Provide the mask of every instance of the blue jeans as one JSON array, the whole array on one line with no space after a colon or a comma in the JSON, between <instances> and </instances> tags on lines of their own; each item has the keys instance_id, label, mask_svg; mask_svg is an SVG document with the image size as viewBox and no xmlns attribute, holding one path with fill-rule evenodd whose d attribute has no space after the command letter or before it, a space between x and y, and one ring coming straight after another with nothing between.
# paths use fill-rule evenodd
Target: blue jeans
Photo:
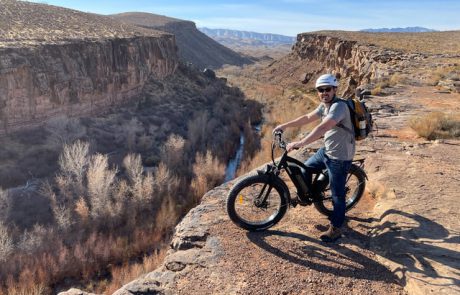
<instances>
[{"instance_id":1,"label":"blue jeans","mask_svg":"<svg viewBox=\"0 0 460 295\"><path fill-rule=\"evenodd\" d=\"M346 178L351 166L352 161L345 161L330 159L325 153L325 147L321 148L305 162L305 165L313 171L322 170L326 168L328 172L330 188L331 190L333 206L333 213L330 217L331 224L335 227L341 227L345 220L345 206L346 208L345 198L346 190L345 192ZM307 169L308 179L311 179L311 173Z\"/></svg>"}]
</instances>

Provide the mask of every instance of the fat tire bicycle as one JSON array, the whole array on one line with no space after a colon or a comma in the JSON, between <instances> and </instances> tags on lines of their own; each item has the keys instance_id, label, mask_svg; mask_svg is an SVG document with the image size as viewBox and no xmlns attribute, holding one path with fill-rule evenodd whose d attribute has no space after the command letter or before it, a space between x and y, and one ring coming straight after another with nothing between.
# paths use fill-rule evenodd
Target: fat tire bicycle
<instances>
[{"instance_id":1,"label":"fat tire bicycle","mask_svg":"<svg viewBox=\"0 0 460 295\"><path fill-rule=\"evenodd\" d=\"M250 231L259 231L267 229L278 223L286 213L289 206L295 207L298 205L305 206L313 204L318 211L329 217L333 211L332 201L327 170L312 170L296 159L289 156L286 150L286 143L283 139L281 130L274 133L271 151L272 163L266 165L265 169L258 170L253 174L244 177L233 185L227 197L227 212L230 218L237 226ZM346 211L352 209L358 202L364 193L367 176L363 169L364 159L353 161L346 180ZM297 191L295 197L291 197L289 189L286 183L279 175L285 171ZM276 147L285 150L277 162L274 156ZM307 181L305 173L307 169L311 174L311 181Z\"/></svg>"}]
</instances>

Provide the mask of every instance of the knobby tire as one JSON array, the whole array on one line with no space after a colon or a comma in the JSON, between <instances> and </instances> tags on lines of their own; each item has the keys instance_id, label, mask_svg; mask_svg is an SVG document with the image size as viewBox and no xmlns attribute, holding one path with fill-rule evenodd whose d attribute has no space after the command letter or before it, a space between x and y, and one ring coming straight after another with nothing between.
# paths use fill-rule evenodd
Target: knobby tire
<instances>
[{"instance_id":1,"label":"knobby tire","mask_svg":"<svg viewBox=\"0 0 460 295\"><path fill-rule=\"evenodd\" d=\"M354 207L360 200L364 193L366 182L366 177L364 171L358 166L352 164L349 173L347 177L346 190L346 211L348 211ZM320 194L320 200L314 203L315 208L321 213L327 216L331 216L333 212L333 208L331 196L330 185Z\"/></svg>"},{"instance_id":2,"label":"knobby tire","mask_svg":"<svg viewBox=\"0 0 460 295\"><path fill-rule=\"evenodd\" d=\"M230 191L227 197L227 212L229 217L237 226L250 231L259 231L267 229L278 223L286 213L288 205L289 193L282 184L280 179L274 176L269 175L253 175L247 176L236 183ZM260 194L265 186L265 195L269 190L269 195L266 201L262 204L256 205L254 201Z\"/></svg>"}]
</instances>

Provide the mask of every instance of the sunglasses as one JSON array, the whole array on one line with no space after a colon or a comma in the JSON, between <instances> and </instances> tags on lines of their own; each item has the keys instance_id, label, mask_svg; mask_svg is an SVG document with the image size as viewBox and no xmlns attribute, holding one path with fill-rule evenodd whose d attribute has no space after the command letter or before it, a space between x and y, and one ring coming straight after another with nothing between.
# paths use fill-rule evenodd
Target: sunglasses
<instances>
[{"instance_id":1,"label":"sunglasses","mask_svg":"<svg viewBox=\"0 0 460 295\"><path fill-rule=\"evenodd\" d=\"M317 88L317 91L320 93L329 92L333 89L331 87L327 87L325 88Z\"/></svg>"}]
</instances>

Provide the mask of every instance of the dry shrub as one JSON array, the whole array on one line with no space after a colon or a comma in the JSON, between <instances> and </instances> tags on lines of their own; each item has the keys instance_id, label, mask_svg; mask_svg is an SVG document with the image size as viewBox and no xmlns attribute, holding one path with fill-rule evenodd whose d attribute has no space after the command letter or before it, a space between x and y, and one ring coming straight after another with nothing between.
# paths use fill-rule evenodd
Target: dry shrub
<instances>
[{"instance_id":1,"label":"dry shrub","mask_svg":"<svg viewBox=\"0 0 460 295\"><path fill-rule=\"evenodd\" d=\"M59 158L60 174L56 176L56 182L62 193L65 197L72 199L84 193L84 186L83 182L89 159L89 144L78 140L71 144L65 144Z\"/></svg>"},{"instance_id":2,"label":"dry shrub","mask_svg":"<svg viewBox=\"0 0 460 295\"><path fill-rule=\"evenodd\" d=\"M143 169L140 155L136 154L127 154L123 160L123 165L126 170L126 173L130 182L133 187L135 187L139 186L142 182L142 177Z\"/></svg>"},{"instance_id":3,"label":"dry shrub","mask_svg":"<svg viewBox=\"0 0 460 295\"><path fill-rule=\"evenodd\" d=\"M136 142L137 134L138 133L144 132L144 128L137 118L133 118L132 120L127 123L123 125L121 134L122 134L125 140L126 146L126 147L129 151L133 151L134 150L136 146Z\"/></svg>"},{"instance_id":4,"label":"dry shrub","mask_svg":"<svg viewBox=\"0 0 460 295\"><path fill-rule=\"evenodd\" d=\"M75 206L75 211L79 217L83 224L85 224L88 222L90 214L90 210L84 198L82 197L80 197L76 203Z\"/></svg>"},{"instance_id":5,"label":"dry shrub","mask_svg":"<svg viewBox=\"0 0 460 295\"><path fill-rule=\"evenodd\" d=\"M389 85L394 86L399 84L403 84L407 83L408 79L407 76L404 75L399 73L396 73L391 76L389 81Z\"/></svg>"},{"instance_id":6,"label":"dry shrub","mask_svg":"<svg viewBox=\"0 0 460 295\"><path fill-rule=\"evenodd\" d=\"M208 135L206 132L206 128L208 120L209 120L209 116L207 112L199 112L194 118L188 122L188 133L187 137L189 146L193 148L191 151L193 155L196 151L204 150L206 141Z\"/></svg>"},{"instance_id":7,"label":"dry shrub","mask_svg":"<svg viewBox=\"0 0 460 295\"><path fill-rule=\"evenodd\" d=\"M183 137L175 134L171 134L168 138L166 142L161 149L161 159L164 164L168 167L173 170L180 169L183 164L183 157L185 141ZM202 120L207 121L203 117ZM198 125L202 124L203 123L198 123Z\"/></svg>"},{"instance_id":8,"label":"dry shrub","mask_svg":"<svg viewBox=\"0 0 460 295\"><path fill-rule=\"evenodd\" d=\"M164 163L160 163L156 169L154 175L154 180L153 178L155 194L157 195L165 197L174 195L178 189L180 184L179 180Z\"/></svg>"},{"instance_id":9,"label":"dry shrub","mask_svg":"<svg viewBox=\"0 0 460 295\"><path fill-rule=\"evenodd\" d=\"M33 254L38 252L45 248L47 241L48 243L48 238L52 235L52 231L47 229L42 225L36 224L31 231L25 231L20 240L18 244L18 248L25 253L29 254Z\"/></svg>"},{"instance_id":10,"label":"dry shrub","mask_svg":"<svg viewBox=\"0 0 460 295\"><path fill-rule=\"evenodd\" d=\"M64 205L60 205L56 206L53 206L53 211L55 220L59 228L60 229L64 231L68 230L73 224L74 222L72 218L72 214L71 209Z\"/></svg>"},{"instance_id":11,"label":"dry shrub","mask_svg":"<svg viewBox=\"0 0 460 295\"><path fill-rule=\"evenodd\" d=\"M108 160L107 155L97 154L90 158L87 174L87 179L88 193L91 206L91 214L94 218L98 218L102 216L110 216L112 211L112 206L111 197L113 185L115 180L116 170L110 170L108 166Z\"/></svg>"},{"instance_id":12,"label":"dry shrub","mask_svg":"<svg viewBox=\"0 0 460 295\"><path fill-rule=\"evenodd\" d=\"M140 150L145 152L151 150L153 146L155 137L145 134L147 133L143 133L138 139L138 147Z\"/></svg>"},{"instance_id":13,"label":"dry shrub","mask_svg":"<svg viewBox=\"0 0 460 295\"><path fill-rule=\"evenodd\" d=\"M80 122L79 118L69 118L65 115L62 115L55 118L48 120L44 128L51 134L48 139L53 145L60 146L64 144L68 144L78 139L83 137L86 133L86 129Z\"/></svg>"},{"instance_id":14,"label":"dry shrub","mask_svg":"<svg viewBox=\"0 0 460 295\"><path fill-rule=\"evenodd\" d=\"M439 81L443 79L444 75L441 71L437 70L430 72L427 76L425 81L427 85L434 86L438 85Z\"/></svg>"},{"instance_id":15,"label":"dry shrub","mask_svg":"<svg viewBox=\"0 0 460 295\"><path fill-rule=\"evenodd\" d=\"M167 197L162 199L160 208L157 213L155 217L155 228L157 232L162 234L165 233L175 226L178 220L179 216L175 203L171 197Z\"/></svg>"},{"instance_id":16,"label":"dry shrub","mask_svg":"<svg viewBox=\"0 0 460 295\"><path fill-rule=\"evenodd\" d=\"M460 120L456 119L452 116L447 115L439 112L433 112L435 113L430 113L422 117L416 117L412 118L409 122L409 126L416 131L418 135L427 139L432 140L440 138L456 138L460 137Z\"/></svg>"},{"instance_id":17,"label":"dry shrub","mask_svg":"<svg viewBox=\"0 0 460 295\"><path fill-rule=\"evenodd\" d=\"M11 200L9 196L8 191L4 190L0 187L0 222L6 221L9 211L11 207Z\"/></svg>"},{"instance_id":18,"label":"dry shrub","mask_svg":"<svg viewBox=\"0 0 460 295\"><path fill-rule=\"evenodd\" d=\"M264 138L261 142L261 148L255 156L251 158L244 161L241 164L237 172L237 175L242 175L270 161L271 157L271 145L272 141L268 138Z\"/></svg>"},{"instance_id":19,"label":"dry shrub","mask_svg":"<svg viewBox=\"0 0 460 295\"><path fill-rule=\"evenodd\" d=\"M41 283L30 282L27 284L22 283L18 283L14 282L16 283L9 284L9 286L6 294L11 295L40 295L47 294L49 293L49 289L45 284Z\"/></svg>"},{"instance_id":20,"label":"dry shrub","mask_svg":"<svg viewBox=\"0 0 460 295\"><path fill-rule=\"evenodd\" d=\"M197 152L195 159L195 163L193 166L194 177L191 184L191 188L196 202L198 203L202 196L208 191L223 181L225 174L225 165L212 155L211 151L207 151L206 155L201 154Z\"/></svg>"},{"instance_id":21,"label":"dry shrub","mask_svg":"<svg viewBox=\"0 0 460 295\"><path fill-rule=\"evenodd\" d=\"M85 171L85 167L87 166L88 162L89 144L78 140L71 144L65 144L60 156L59 157L59 164L60 170L62 174L67 175L74 177L79 181L82 181Z\"/></svg>"},{"instance_id":22,"label":"dry shrub","mask_svg":"<svg viewBox=\"0 0 460 295\"><path fill-rule=\"evenodd\" d=\"M98 293L102 292L105 294L112 294L116 291L122 286L129 282L146 274L156 269L161 263L166 255L167 250L166 252L165 248L160 250L156 251L151 255L143 257L142 262L138 263L125 263L121 266L112 268L111 271L112 278L109 284L97 290Z\"/></svg>"},{"instance_id":23,"label":"dry shrub","mask_svg":"<svg viewBox=\"0 0 460 295\"><path fill-rule=\"evenodd\" d=\"M123 164L126 170L127 175L131 185L131 190L132 194L137 201L139 206L145 205L145 202L149 202L153 197L153 177L151 173L147 173L144 177L143 174L143 168L140 155L129 154L123 159Z\"/></svg>"},{"instance_id":24,"label":"dry shrub","mask_svg":"<svg viewBox=\"0 0 460 295\"><path fill-rule=\"evenodd\" d=\"M387 79L389 78L383 78L377 83L376 84L372 90L371 89L371 94L374 95L379 95L383 93L383 89L388 88L390 85L390 81Z\"/></svg>"},{"instance_id":25,"label":"dry shrub","mask_svg":"<svg viewBox=\"0 0 460 295\"><path fill-rule=\"evenodd\" d=\"M382 92L383 90L381 86L376 86L371 90L371 94L375 96L377 96L381 94L382 94Z\"/></svg>"},{"instance_id":26,"label":"dry shrub","mask_svg":"<svg viewBox=\"0 0 460 295\"><path fill-rule=\"evenodd\" d=\"M0 262L3 264L12 253L14 249L14 246L13 241L8 232L8 228L2 223L4 222L0 222Z\"/></svg>"}]
</instances>

